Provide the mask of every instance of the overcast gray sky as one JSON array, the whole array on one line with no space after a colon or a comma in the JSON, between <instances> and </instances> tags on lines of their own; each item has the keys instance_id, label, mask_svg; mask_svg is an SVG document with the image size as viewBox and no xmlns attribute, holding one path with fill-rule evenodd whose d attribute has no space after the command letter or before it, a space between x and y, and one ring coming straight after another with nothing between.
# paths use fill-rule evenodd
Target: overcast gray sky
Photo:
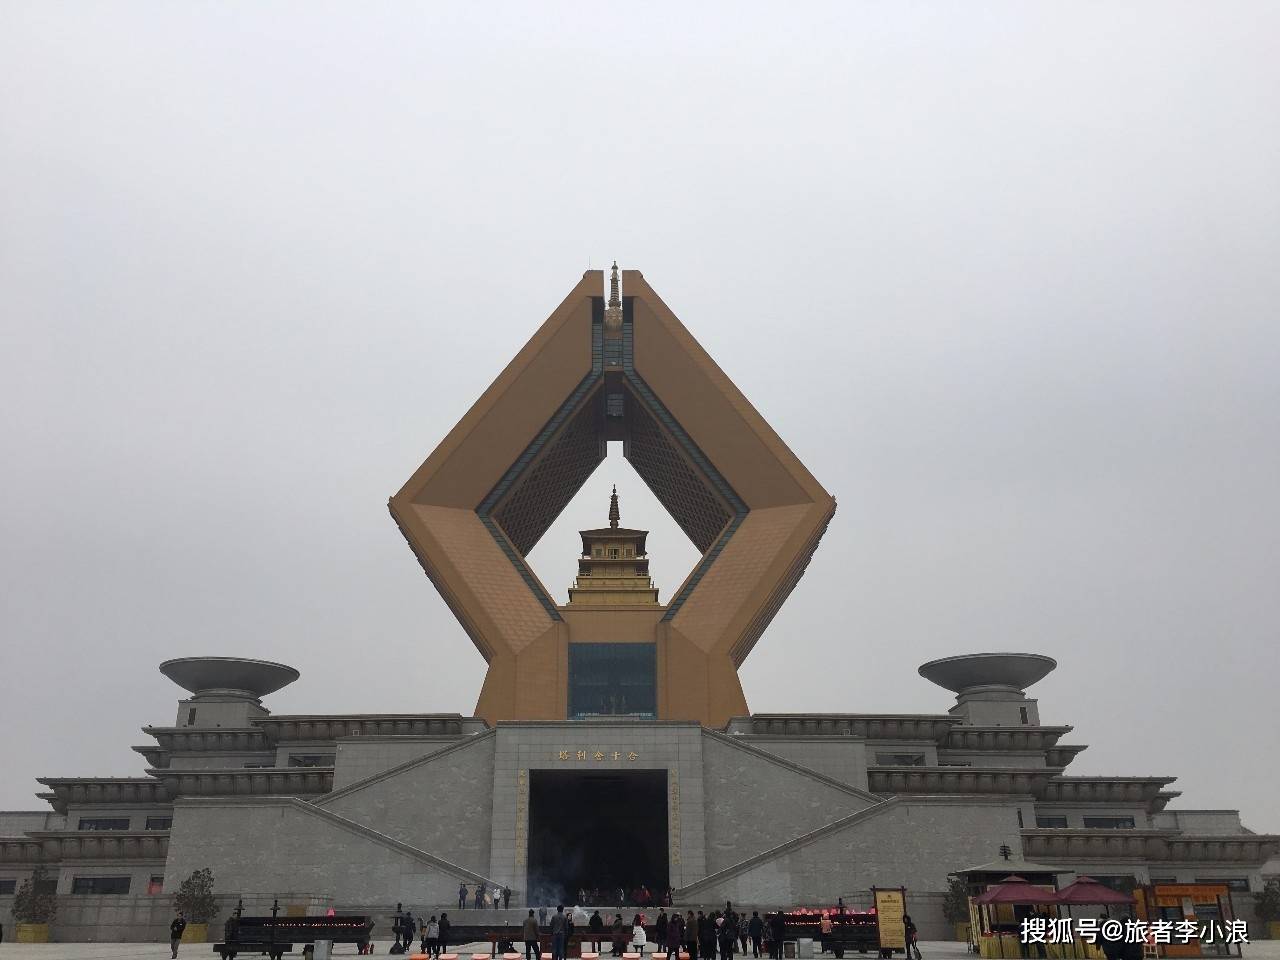
<instances>
[{"instance_id":1,"label":"overcast gray sky","mask_svg":"<svg viewBox=\"0 0 1280 960\"><path fill-rule=\"evenodd\" d=\"M1183 807L1239 808L1253 829L1280 831L1277 680L1280 609L1280 171L1280 6L1273 3L591 4L58 3L0 2L0 599L1 808L35 808L36 775L136 775L142 724L172 724L179 690L155 671L163 658L201 654L257 656L297 665L303 679L267 701L275 712L471 711L485 666L413 559L384 505L590 265L637 267L841 504L808 573L741 671L755 711L945 712L953 697L915 674L935 656L1009 648L1053 654L1061 666L1036 688L1044 722L1076 725L1065 741L1089 743L1071 774L1178 774ZM653 569L668 598L695 556L621 456L610 457L532 556L538 572L562 597L574 571L575 530L604 520L609 484L618 482L627 524L652 528Z\"/></svg>"}]
</instances>

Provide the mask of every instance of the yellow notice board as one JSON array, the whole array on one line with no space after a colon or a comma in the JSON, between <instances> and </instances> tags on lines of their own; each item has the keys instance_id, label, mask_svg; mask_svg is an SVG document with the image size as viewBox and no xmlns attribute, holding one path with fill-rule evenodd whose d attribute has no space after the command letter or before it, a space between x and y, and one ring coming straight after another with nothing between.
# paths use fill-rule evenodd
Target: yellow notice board
<instances>
[{"instance_id":1,"label":"yellow notice board","mask_svg":"<svg viewBox=\"0 0 1280 960\"><path fill-rule=\"evenodd\" d=\"M874 904L876 911L880 948L885 949L906 949L905 931L903 919L905 912L905 894L903 890L874 889Z\"/></svg>"}]
</instances>

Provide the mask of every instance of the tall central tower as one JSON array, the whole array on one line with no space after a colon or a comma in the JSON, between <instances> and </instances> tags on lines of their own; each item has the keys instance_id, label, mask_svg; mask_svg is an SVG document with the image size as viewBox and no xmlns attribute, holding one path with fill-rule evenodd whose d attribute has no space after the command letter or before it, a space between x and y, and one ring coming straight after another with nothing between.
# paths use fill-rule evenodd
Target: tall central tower
<instances>
[{"instance_id":1,"label":"tall central tower","mask_svg":"<svg viewBox=\"0 0 1280 960\"><path fill-rule=\"evenodd\" d=\"M607 715L695 721L717 727L749 712L736 671L803 574L836 504L636 270L609 274L590 270L392 500L390 510L421 564L489 666L475 712L486 720L556 720ZM621 441L624 456L701 555L693 570L661 603L649 577L644 531L621 529L615 509L609 528L583 532L583 551L569 603L559 604L525 559L607 454L609 441Z\"/></svg>"}]
</instances>

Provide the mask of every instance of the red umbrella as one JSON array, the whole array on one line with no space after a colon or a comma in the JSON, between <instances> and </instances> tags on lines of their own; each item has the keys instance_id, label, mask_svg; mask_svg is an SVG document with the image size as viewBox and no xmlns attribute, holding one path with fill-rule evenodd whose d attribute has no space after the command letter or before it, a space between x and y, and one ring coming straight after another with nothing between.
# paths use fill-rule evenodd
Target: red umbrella
<instances>
[{"instance_id":1,"label":"red umbrella","mask_svg":"<svg viewBox=\"0 0 1280 960\"><path fill-rule=\"evenodd\" d=\"M1134 896L1113 889L1090 877L1082 875L1057 893L1056 902L1061 904L1092 905L1130 904L1134 902Z\"/></svg>"},{"instance_id":2,"label":"red umbrella","mask_svg":"<svg viewBox=\"0 0 1280 960\"><path fill-rule=\"evenodd\" d=\"M1055 892L1032 884L1020 876L1012 875L1007 877L998 885L992 887L974 899L977 904L1003 904L1050 905L1059 903Z\"/></svg>"}]
</instances>

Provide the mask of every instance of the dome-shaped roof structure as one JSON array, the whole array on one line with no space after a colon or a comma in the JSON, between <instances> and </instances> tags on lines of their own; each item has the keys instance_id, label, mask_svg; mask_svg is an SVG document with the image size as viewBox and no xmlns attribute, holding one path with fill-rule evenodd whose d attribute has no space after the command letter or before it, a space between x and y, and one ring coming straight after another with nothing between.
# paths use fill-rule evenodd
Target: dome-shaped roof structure
<instances>
[{"instance_id":1,"label":"dome-shaped roof structure","mask_svg":"<svg viewBox=\"0 0 1280 960\"><path fill-rule=\"evenodd\" d=\"M942 658L928 662L918 668L919 674L934 683L957 694L979 687L998 687L1021 691L1042 679L1057 667L1056 660L1045 655L1010 652L959 655Z\"/></svg>"},{"instance_id":2,"label":"dome-shaped roof structure","mask_svg":"<svg viewBox=\"0 0 1280 960\"><path fill-rule=\"evenodd\" d=\"M216 690L238 692L259 698L277 691L298 679L301 673L294 668L283 664L255 659L228 657L185 657L166 661L159 665L160 672L180 686L195 694Z\"/></svg>"}]
</instances>

